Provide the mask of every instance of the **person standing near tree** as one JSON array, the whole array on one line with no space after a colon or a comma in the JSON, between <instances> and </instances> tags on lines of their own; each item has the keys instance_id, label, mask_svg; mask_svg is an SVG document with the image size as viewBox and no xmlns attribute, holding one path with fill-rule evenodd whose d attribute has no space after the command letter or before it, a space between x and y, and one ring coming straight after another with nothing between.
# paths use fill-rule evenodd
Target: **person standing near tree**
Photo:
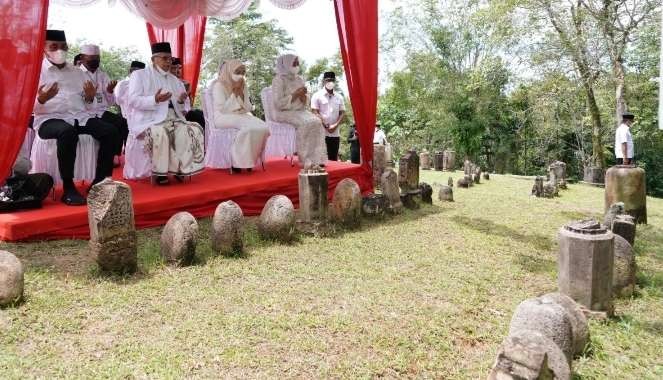
<instances>
[{"instance_id":1,"label":"person standing near tree","mask_svg":"<svg viewBox=\"0 0 663 380\"><path fill-rule=\"evenodd\" d=\"M622 122L617 129L615 135L615 155L618 165L626 165L633 164L634 148L630 127L633 123L635 117L632 113L626 112L622 116Z\"/></svg>"},{"instance_id":2,"label":"person standing near tree","mask_svg":"<svg viewBox=\"0 0 663 380\"><path fill-rule=\"evenodd\" d=\"M325 72L323 75L323 81L324 87L315 93L311 99L311 106L312 112L318 116L322 121L325 132L325 140L327 151L328 160L333 161L338 161L338 155L340 144L340 134L339 132L340 126L345 116L345 108L343 96L335 91L336 79L334 72Z\"/></svg>"}]
</instances>

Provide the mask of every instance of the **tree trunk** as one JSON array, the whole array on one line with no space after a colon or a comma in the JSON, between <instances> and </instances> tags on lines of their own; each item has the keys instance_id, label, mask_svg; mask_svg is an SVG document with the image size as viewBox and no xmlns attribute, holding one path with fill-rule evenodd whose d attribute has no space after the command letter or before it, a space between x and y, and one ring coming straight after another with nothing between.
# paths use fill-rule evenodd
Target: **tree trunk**
<instances>
[{"instance_id":1,"label":"tree trunk","mask_svg":"<svg viewBox=\"0 0 663 380\"><path fill-rule=\"evenodd\" d=\"M623 113L627 111L627 106L624 94L625 92L625 76L623 64L621 57L613 61L613 73L615 81L616 110L616 121L617 127L621 122Z\"/></svg>"},{"instance_id":2,"label":"tree trunk","mask_svg":"<svg viewBox=\"0 0 663 380\"><path fill-rule=\"evenodd\" d=\"M584 80L584 86L587 97L587 103L592 120L592 155L593 165L605 169L605 162L603 144L601 137L601 132L602 128L601 117L592 86L588 81Z\"/></svg>"}]
</instances>

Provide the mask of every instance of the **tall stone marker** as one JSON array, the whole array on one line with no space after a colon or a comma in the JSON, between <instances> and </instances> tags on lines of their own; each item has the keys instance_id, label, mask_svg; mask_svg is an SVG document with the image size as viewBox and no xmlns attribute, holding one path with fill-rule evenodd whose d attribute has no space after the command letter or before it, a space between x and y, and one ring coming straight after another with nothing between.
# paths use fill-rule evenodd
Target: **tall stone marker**
<instances>
[{"instance_id":1,"label":"tall stone marker","mask_svg":"<svg viewBox=\"0 0 663 380\"><path fill-rule=\"evenodd\" d=\"M382 192L386 198L387 202L387 210L393 214L397 214L401 212L403 205L401 201L401 197L398 184L398 174L393 170L389 168L383 174L381 180L381 186Z\"/></svg>"},{"instance_id":2,"label":"tall stone marker","mask_svg":"<svg viewBox=\"0 0 663 380\"><path fill-rule=\"evenodd\" d=\"M559 290L590 310L613 314L612 290L614 259L614 234L597 221L591 219L572 222L559 229L558 280Z\"/></svg>"},{"instance_id":3,"label":"tall stone marker","mask_svg":"<svg viewBox=\"0 0 663 380\"><path fill-rule=\"evenodd\" d=\"M300 229L304 232L319 233L327 225L328 211L328 172L315 171L317 172L300 172L298 179L299 181L299 210L297 224Z\"/></svg>"},{"instance_id":4,"label":"tall stone marker","mask_svg":"<svg viewBox=\"0 0 663 380\"><path fill-rule=\"evenodd\" d=\"M556 161L549 165L548 169L550 180L553 183L553 177L555 178L554 182L556 182L557 186L561 189L567 189L566 178L566 164L560 161Z\"/></svg>"},{"instance_id":5,"label":"tall stone marker","mask_svg":"<svg viewBox=\"0 0 663 380\"><path fill-rule=\"evenodd\" d=\"M380 187L380 180L383 173L387 166L386 155L385 150L385 146L380 144L374 144L373 147L374 151L372 164L373 164L373 175L374 187L378 190Z\"/></svg>"},{"instance_id":6,"label":"tall stone marker","mask_svg":"<svg viewBox=\"0 0 663 380\"><path fill-rule=\"evenodd\" d=\"M129 186L121 182L106 179L92 187L87 198L90 235L89 246L96 258L97 263L102 271L122 274L135 272L137 265L137 251L136 234L131 190Z\"/></svg>"},{"instance_id":7,"label":"tall stone marker","mask_svg":"<svg viewBox=\"0 0 663 380\"><path fill-rule=\"evenodd\" d=\"M612 167L606 172L605 185L605 211L614 203L619 202L623 202L626 213L634 217L637 224L647 224L646 195L646 179L644 170L633 165L618 165Z\"/></svg>"},{"instance_id":8,"label":"tall stone marker","mask_svg":"<svg viewBox=\"0 0 663 380\"><path fill-rule=\"evenodd\" d=\"M439 151L435 153L434 158L434 168L436 171L440 171L444 170L444 152L440 151Z\"/></svg>"},{"instance_id":9,"label":"tall stone marker","mask_svg":"<svg viewBox=\"0 0 663 380\"><path fill-rule=\"evenodd\" d=\"M420 196L421 192L419 185L419 158L415 150L410 150L405 155L400 158L399 163L398 183L401 191L401 199L404 205L409 208L417 208L421 198Z\"/></svg>"},{"instance_id":10,"label":"tall stone marker","mask_svg":"<svg viewBox=\"0 0 663 380\"><path fill-rule=\"evenodd\" d=\"M443 156L444 156L443 161L443 170L446 171L454 171L455 167L455 151L453 150L448 149L444 151Z\"/></svg>"},{"instance_id":11,"label":"tall stone marker","mask_svg":"<svg viewBox=\"0 0 663 380\"><path fill-rule=\"evenodd\" d=\"M228 256L242 253L243 249L244 218L243 213L239 205L233 201L227 201L218 205L213 216L210 234L210 238L213 252Z\"/></svg>"},{"instance_id":12,"label":"tall stone marker","mask_svg":"<svg viewBox=\"0 0 663 380\"><path fill-rule=\"evenodd\" d=\"M425 151L421 153L420 152L419 158L420 156L420 161L421 169L424 170L430 170L431 168L431 157L429 152Z\"/></svg>"}]
</instances>

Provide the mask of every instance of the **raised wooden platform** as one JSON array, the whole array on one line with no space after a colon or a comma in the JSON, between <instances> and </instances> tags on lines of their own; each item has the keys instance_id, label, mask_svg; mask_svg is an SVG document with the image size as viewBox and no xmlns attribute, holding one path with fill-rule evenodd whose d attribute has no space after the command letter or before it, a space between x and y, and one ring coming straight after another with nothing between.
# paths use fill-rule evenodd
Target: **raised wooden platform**
<instances>
[{"instance_id":1,"label":"raised wooden platform","mask_svg":"<svg viewBox=\"0 0 663 380\"><path fill-rule=\"evenodd\" d=\"M127 181L121 179L121 170L116 170L114 177L129 184L132 189L136 225L139 229L164 225L173 214L180 211L188 211L196 217L207 217L213 214L218 204L227 200L232 200L239 204L245 215L259 215L266 201L273 195L280 194L287 196L298 206L298 167L291 167L288 160L272 159L266 162L266 172L259 169L251 173L230 174L228 170L206 170L185 184L176 183L163 187L153 186L149 180L139 181ZM43 209L24 211L7 214L0 214L0 240L9 241L63 239L85 239L89 237L87 206L73 207L59 203L60 191L56 191L56 200L49 198L45 201ZM364 185L371 181L362 181L362 170L359 165L336 162L329 162L326 169L329 174L329 195L330 199L338 182L344 178L353 178L359 183L363 193L370 190Z\"/></svg>"}]
</instances>

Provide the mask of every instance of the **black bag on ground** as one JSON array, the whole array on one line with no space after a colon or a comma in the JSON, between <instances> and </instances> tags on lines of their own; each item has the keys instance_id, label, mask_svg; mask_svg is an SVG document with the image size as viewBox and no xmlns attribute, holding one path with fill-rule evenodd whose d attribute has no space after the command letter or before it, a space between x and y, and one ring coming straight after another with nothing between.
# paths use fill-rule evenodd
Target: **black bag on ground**
<instances>
[{"instance_id":1,"label":"black bag on ground","mask_svg":"<svg viewBox=\"0 0 663 380\"><path fill-rule=\"evenodd\" d=\"M21 210L42 208L42 203L53 187L54 183L53 178L49 175L44 173L26 174L16 174L6 179L6 183L0 188L0 212L11 212Z\"/></svg>"}]
</instances>

